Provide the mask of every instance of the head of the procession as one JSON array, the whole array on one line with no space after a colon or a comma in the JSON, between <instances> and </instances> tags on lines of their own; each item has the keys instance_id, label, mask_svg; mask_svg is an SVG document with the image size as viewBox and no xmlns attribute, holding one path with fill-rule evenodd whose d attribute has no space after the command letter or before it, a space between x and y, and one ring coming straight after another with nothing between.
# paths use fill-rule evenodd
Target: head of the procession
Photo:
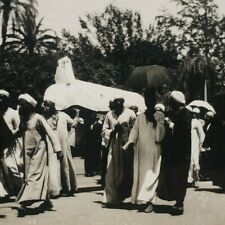
<instances>
[{"instance_id":1,"label":"head of the procession","mask_svg":"<svg viewBox=\"0 0 225 225\"><path fill-rule=\"evenodd\" d=\"M198 107L194 107L192 110L193 119L194 118L199 118L200 114L200 109Z\"/></svg>"},{"instance_id":2,"label":"head of the procession","mask_svg":"<svg viewBox=\"0 0 225 225\"><path fill-rule=\"evenodd\" d=\"M18 98L19 102L19 114L22 118L27 119L28 119L30 115L36 111L37 101L30 95L26 93L25 94L21 94Z\"/></svg>"},{"instance_id":3,"label":"head of the procession","mask_svg":"<svg viewBox=\"0 0 225 225\"><path fill-rule=\"evenodd\" d=\"M157 95L155 89L156 88L153 88L149 89L145 89L144 92L144 97L146 108L145 114L146 118L148 121L153 123L153 125L156 125L156 123L154 115L156 111L155 108L155 106L157 102Z\"/></svg>"},{"instance_id":4,"label":"head of the procession","mask_svg":"<svg viewBox=\"0 0 225 225\"><path fill-rule=\"evenodd\" d=\"M42 106L43 114L47 117L49 117L55 114L56 114L57 111L55 107L55 103L51 100L49 99L45 99L42 104Z\"/></svg>"},{"instance_id":5,"label":"head of the procession","mask_svg":"<svg viewBox=\"0 0 225 225\"><path fill-rule=\"evenodd\" d=\"M165 106L161 103L159 103L155 105L155 110L163 113L165 112Z\"/></svg>"},{"instance_id":6,"label":"head of the procession","mask_svg":"<svg viewBox=\"0 0 225 225\"><path fill-rule=\"evenodd\" d=\"M0 89L0 114L3 115L4 115L4 114L8 108L9 106L9 92L6 92L8 91L2 89L1 91Z\"/></svg>"},{"instance_id":7,"label":"head of the procession","mask_svg":"<svg viewBox=\"0 0 225 225\"><path fill-rule=\"evenodd\" d=\"M131 108L130 109L133 111L134 111L135 115L137 115L138 111L138 107L134 105L129 107Z\"/></svg>"},{"instance_id":8,"label":"head of the procession","mask_svg":"<svg viewBox=\"0 0 225 225\"><path fill-rule=\"evenodd\" d=\"M114 113L118 116L123 112L124 108L124 102L125 102L124 98L116 98L114 99L112 105L113 103L113 109Z\"/></svg>"},{"instance_id":9,"label":"head of the procession","mask_svg":"<svg viewBox=\"0 0 225 225\"><path fill-rule=\"evenodd\" d=\"M110 100L109 103L109 108L110 110L114 110L114 105L113 100Z\"/></svg>"},{"instance_id":10,"label":"head of the procession","mask_svg":"<svg viewBox=\"0 0 225 225\"><path fill-rule=\"evenodd\" d=\"M215 113L213 111L210 111L206 112L205 116L205 120L208 121L212 121L213 117L214 119Z\"/></svg>"},{"instance_id":11,"label":"head of the procession","mask_svg":"<svg viewBox=\"0 0 225 225\"><path fill-rule=\"evenodd\" d=\"M152 89L144 89L144 93L143 94L145 102L145 103L147 110L145 111L151 112L153 112L151 113L155 112L155 106L157 102L157 96L156 92L154 88L150 88Z\"/></svg>"},{"instance_id":12,"label":"head of the procession","mask_svg":"<svg viewBox=\"0 0 225 225\"><path fill-rule=\"evenodd\" d=\"M186 105L186 101L185 97L183 93L179 91L172 91L170 97L169 103L172 110L172 111L176 111L180 109L180 108L185 106Z\"/></svg>"},{"instance_id":13,"label":"head of the procession","mask_svg":"<svg viewBox=\"0 0 225 225\"><path fill-rule=\"evenodd\" d=\"M105 117L105 115L103 114L97 114L98 123L103 124Z\"/></svg>"},{"instance_id":14,"label":"head of the procession","mask_svg":"<svg viewBox=\"0 0 225 225\"><path fill-rule=\"evenodd\" d=\"M88 127L89 126L93 124L98 120L97 113L94 111L89 110L85 118L85 123Z\"/></svg>"}]
</instances>

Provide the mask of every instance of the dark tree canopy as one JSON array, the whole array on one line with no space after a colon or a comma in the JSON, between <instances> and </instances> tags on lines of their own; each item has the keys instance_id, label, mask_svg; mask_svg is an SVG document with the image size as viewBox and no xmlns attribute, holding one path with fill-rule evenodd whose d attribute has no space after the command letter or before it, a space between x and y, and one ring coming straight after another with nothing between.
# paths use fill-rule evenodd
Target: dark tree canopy
<instances>
[{"instance_id":1,"label":"dark tree canopy","mask_svg":"<svg viewBox=\"0 0 225 225\"><path fill-rule=\"evenodd\" d=\"M211 96L225 88L225 68L224 64L225 52L225 17L220 17L217 11L218 7L213 0L173 0L177 5L177 15L172 15L165 11L161 15L157 16L154 24L150 24L147 30L143 27L141 16L138 12L128 10L122 10L112 4L108 5L102 13L88 14L79 20L81 28L80 33L73 35L65 30L62 31L62 38L58 38L51 29L42 29L43 19L37 22L37 0L0 0L0 15L4 19L0 21L3 41L0 56L0 86L16 94L27 91L41 99L46 88L54 82L54 76L58 59L66 55L71 58L76 77L82 80L120 88L126 88L125 83L133 67L157 64L170 68L174 79L174 88L184 91L191 98L203 98L203 91L206 79L208 84Z\"/></svg>"},{"instance_id":2,"label":"dark tree canopy","mask_svg":"<svg viewBox=\"0 0 225 225\"><path fill-rule=\"evenodd\" d=\"M63 35L65 40L66 45L63 46L71 56L77 75L80 79L93 81L94 82L98 81L100 83L107 85L123 85L129 75L132 68L136 66L145 65L158 64L170 67L178 66L177 55L174 48L171 50L154 38L158 37L154 30L148 33L142 28L141 16L139 13L128 10L121 10L113 5L109 5L102 14L87 15L84 19L80 18L80 24L82 29L82 33L75 37L64 31Z\"/></svg>"}]
</instances>

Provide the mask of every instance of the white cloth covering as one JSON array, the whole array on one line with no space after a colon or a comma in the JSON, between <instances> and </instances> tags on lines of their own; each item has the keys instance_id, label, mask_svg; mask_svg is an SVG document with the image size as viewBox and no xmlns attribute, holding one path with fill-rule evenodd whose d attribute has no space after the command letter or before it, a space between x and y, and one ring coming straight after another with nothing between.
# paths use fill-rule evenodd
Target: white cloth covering
<instances>
[{"instance_id":1,"label":"white cloth covering","mask_svg":"<svg viewBox=\"0 0 225 225\"><path fill-rule=\"evenodd\" d=\"M31 95L27 94L21 94L18 99L21 100L22 99L29 103L30 104L34 107L36 107L37 103L37 102Z\"/></svg>"},{"instance_id":2,"label":"white cloth covering","mask_svg":"<svg viewBox=\"0 0 225 225\"><path fill-rule=\"evenodd\" d=\"M163 140L165 132L164 125L164 115L160 112L156 112L158 120L156 127L153 126L153 123L148 121L144 113L138 115L137 119L133 128L130 134L128 143L123 147L125 148L131 143L135 143L134 160L134 171L132 192L131 201L134 204L144 204L148 202L154 202L157 188L161 162L161 149L160 142Z\"/></svg>"}]
</instances>

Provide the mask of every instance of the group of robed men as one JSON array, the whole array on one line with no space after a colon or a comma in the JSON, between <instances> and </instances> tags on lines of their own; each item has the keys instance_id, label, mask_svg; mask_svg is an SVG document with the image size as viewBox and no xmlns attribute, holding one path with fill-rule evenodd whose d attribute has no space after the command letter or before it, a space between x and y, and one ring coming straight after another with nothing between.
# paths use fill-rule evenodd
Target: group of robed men
<instances>
[{"instance_id":1,"label":"group of robed men","mask_svg":"<svg viewBox=\"0 0 225 225\"><path fill-rule=\"evenodd\" d=\"M105 182L105 190L104 190L102 207L115 207L125 199L131 195L131 201L137 209L147 212L153 212L153 205L157 196L162 199L170 201L177 201L172 208L172 212L177 215L182 214L184 210L183 204L186 193L188 175L191 157L191 129L192 113L185 105L185 97L182 92L174 91L171 93L169 102L171 110L166 117L162 111L155 110L156 100L156 96L154 90L146 90L144 96L147 109L144 113L140 113L137 117L133 111L124 107L124 99L114 99L113 109L107 114L104 122L102 132L103 142L108 150L108 164Z\"/></svg>"},{"instance_id":2,"label":"group of robed men","mask_svg":"<svg viewBox=\"0 0 225 225\"><path fill-rule=\"evenodd\" d=\"M42 211L49 210L53 207L50 197L58 197L59 195L70 196L77 190L76 175L71 153L68 130L68 126L75 127L78 122L77 118L73 120L66 114L62 112L58 112L55 108L54 103L50 100L43 101L43 116L36 112L37 101L33 97L28 94L21 94L19 97L18 111L9 107L9 93L4 90L0 90L0 150L1 154L0 161L0 196L3 197L13 195L17 195L17 202L21 205L18 209L18 216L26 216L29 206L36 202L43 202L37 208ZM16 166L11 166L6 159L11 157L16 161ZM14 183L15 173L20 181ZM18 164L18 158L23 156L22 162ZM19 157L18 156L17 151L19 151ZM22 164L22 169L19 167Z\"/></svg>"},{"instance_id":3,"label":"group of robed men","mask_svg":"<svg viewBox=\"0 0 225 225\"><path fill-rule=\"evenodd\" d=\"M105 178L105 186L103 197L102 207L110 207L121 202L130 195L132 204L142 211L151 212L157 196L162 199L176 202L172 209L174 214L178 215L184 212L183 204L186 193L188 173L190 168L191 158L191 143L192 113L189 108L185 106L185 96L180 91L172 91L169 102L171 110L165 115L162 110L156 110L156 97L153 90L146 90L144 94L147 110L137 115L131 110L124 107L124 99L118 98L112 102L111 109L106 115L102 129L102 144L108 155L107 171ZM39 208L44 210L53 208L50 197L56 197L62 194L69 196L73 195L77 188L75 170L72 159L67 125L74 127L78 124L77 117L74 121L66 114L55 109L54 102L50 100L44 101L43 106L44 117L36 112L37 101L28 94L19 95L19 103L18 112L8 106L9 93L0 89L1 115L0 119L1 155L0 163L1 167L0 194L11 190L12 181L7 180L7 166L5 162L5 152L17 148L18 141L24 156L23 183L17 195L17 202L21 204L18 210L19 217L27 214L27 207L38 201L43 201Z\"/></svg>"}]
</instances>

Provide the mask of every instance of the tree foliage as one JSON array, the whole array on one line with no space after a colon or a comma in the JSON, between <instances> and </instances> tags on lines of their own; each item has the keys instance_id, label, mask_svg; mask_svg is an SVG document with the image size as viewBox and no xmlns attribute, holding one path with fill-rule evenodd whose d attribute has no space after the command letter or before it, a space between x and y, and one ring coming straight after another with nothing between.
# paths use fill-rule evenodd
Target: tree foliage
<instances>
[{"instance_id":1,"label":"tree foliage","mask_svg":"<svg viewBox=\"0 0 225 225\"><path fill-rule=\"evenodd\" d=\"M15 26L13 27L12 32L11 34L7 35L9 41L6 42L6 48L16 50L16 52L27 52L30 56L34 53L45 53L46 51L56 49L56 36L52 30L50 29L41 29L43 18L38 22L36 22L36 16L32 11L28 10L26 10L24 14L21 16L21 20L19 24L18 25L15 21Z\"/></svg>"},{"instance_id":2,"label":"tree foliage","mask_svg":"<svg viewBox=\"0 0 225 225\"><path fill-rule=\"evenodd\" d=\"M118 85L123 86L125 81L129 75L131 70L135 66L139 66L143 65L156 64L164 65L170 67L177 65L176 53L165 47L155 40L149 37L154 33L148 33L143 29L140 14L129 10L122 10L110 4L103 13L91 15L89 13L84 19L80 18L80 24L82 28L82 32L75 37L64 31L64 38L66 45L62 47L71 55L77 74L81 79L95 81L108 85Z\"/></svg>"},{"instance_id":3,"label":"tree foliage","mask_svg":"<svg viewBox=\"0 0 225 225\"><path fill-rule=\"evenodd\" d=\"M122 10L112 5L107 6L103 13L88 14L83 18L79 18L81 32L75 35L63 30L61 39L57 38L52 30L42 28L43 19L37 21L36 0L0 0L0 12L3 19L1 22L4 51L0 53L0 81L1 87L18 94L24 92L31 93L40 100L47 86L54 82L54 76L58 58L68 55L71 59L76 77L83 80L110 86L125 88L125 81L134 67L154 64L163 65L171 70L175 80L174 87L183 90L191 98L203 98L204 83L206 79L210 81L210 93L223 87L225 66L224 62L225 54L225 18L218 17L217 7L213 0L173 0L177 5L178 12L175 16L165 12L157 17L154 25L150 25L147 30L143 28L140 13L129 10ZM213 88L215 83L217 88Z\"/></svg>"},{"instance_id":4,"label":"tree foliage","mask_svg":"<svg viewBox=\"0 0 225 225\"><path fill-rule=\"evenodd\" d=\"M54 76L56 68L58 56L49 54L47 55L41 55L35 54L31 57L25 53L21 53L17 54L13 53L7 53L7 56L4 57L4 62L0 62L0 88L8 90L14 98L14 102L16 100L19 94L24 93L29 93L33 96L39 100L42 100L43 95L46 88L50 85L54 83Z\"/></svg>"},{"instance_id":5,"label":"tree foliage","mask_svg":"<svg viewBox=\"0 0 225 225\"><path fill-rule=\"evenodd\" d=\"M164 14L157 17L157 27L165 33L168 38L167 42L171 43L171 39L176 44L174 44L178 50L181 58L184 57L181 63L179 72L180 88L189 87L188 93L189 92L193 98L203 98L204 83L205 79L210 81L211 91L212 95L215 89L214 85L218 79L224 72L223 68L224 62L223 53L224 37L224 27L222 22L225 18L220 18L217 11L218 7L213 0L172 0L177 4L178 10L176 17L164 11ZM200 88L196 88L195 93L193 96L193 83ZM201 68L203 65L204 69L200 69L196 70L196 68ZM184 80L187 84L182 85Z\"/></svg>"},{"instance_id":6,"label":"tree foliage","mask_svg":"<svg viewBox=\"0 0 225 225\"><path fill-rule=\"evenodd\" d=\"M2 17L1 31L2 39L2 44L1 46L3 50L7 38L8 26L10 22L15 21L20 22L21 18L21 16L23 16L24 11L26 11L28 9L34 13L36 14L37 12L36 8L37 2L36 0L25 0L27 1L21 0L0 0L0 14Z\"/></svg>"}]
</instances>

